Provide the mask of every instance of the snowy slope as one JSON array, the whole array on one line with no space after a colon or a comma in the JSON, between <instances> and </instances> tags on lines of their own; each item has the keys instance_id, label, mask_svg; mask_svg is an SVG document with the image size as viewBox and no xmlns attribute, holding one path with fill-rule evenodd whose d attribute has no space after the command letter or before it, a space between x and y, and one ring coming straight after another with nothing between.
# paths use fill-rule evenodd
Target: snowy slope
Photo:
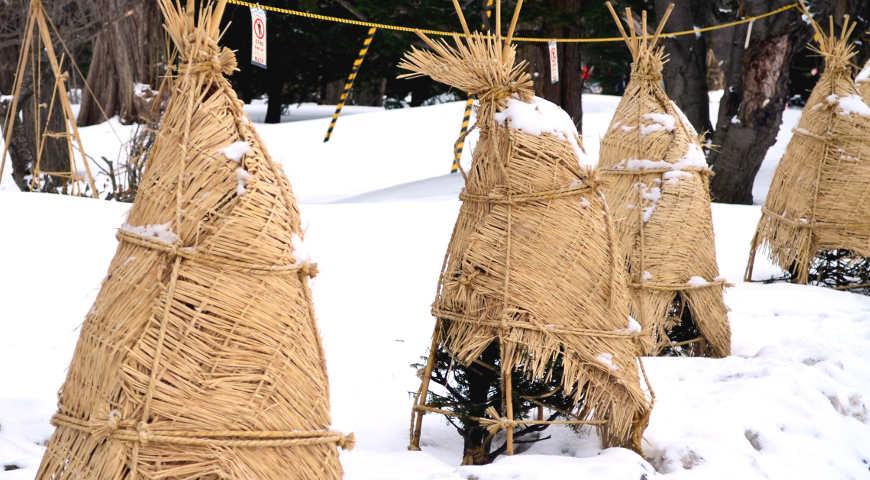
<instances>
[{"instance_id":1,"label":"snowy slope","mask_svg":"<svg viewBox=\"0 0 870 480\"><path fill-rule=\"evenodd\" d=\"M483 467L457 467L462 441L441 416L426 416L421 453L406 451L411 392L419 385L412 365L426 354L434 321L428 313L444 251L459 207L460 176L447 175L463 103L454 103L417 109L362 113L340 119L332 143L322 144L327 119L258 126L273 156L282 162L301 200L307 247L322 271L312 284L329 370L335 428L357 433L357 449L341 454L348 480L485 480L574 478L617 479L870 479L870 367L864 357L870 349L870 298L814 287L741 283L749 242L759 215L759 207L713 205L720 272L737 286L726 293L733 330L733 356L721 360L658 358L645 359L657 401L644 441L644 457L623 449L602 449L593 431L547 430L553 438L533 445L528 451ZM127 205L59 196L0 192L0 216L5 234L0 241L0 441L0 480L33 478L46 439L53 430L48 422L82 322L115 249L114 230L123 223ZM592 156L619 98L615 97L586 96L586 142ZM109 153L117 142L106 124L82 130L90 149ZM776 276L778 270L759 259L756 277ZM769 154L764 168L771 173L776 161ZM784 148L789 132L786 128L776 148ZM786 125L797 117L786 111Z\"/></svg>"},{"instance_id":2,"label":"snowy slope","mask_svg":"<svg viewBox=\"0 0 870 480\"><path fill-rule=\"evenodd\" d=\"M320 105L313 103L304 103L300 104L293 104L285 106L285 110L282 114L281 119L281 123L331 117L335 110L335 105ZM246 104L244 109L250 120L256 123L261 123L265 121L267 109L267 101L258 99ZM376 107L349 105L345 105L342 110L341 116L358 114L359 113L383 111L383 107Z\"/></svg>"},{"instance_id":3,"label":"snowy slope","mask_svg":"<svg viewBox=\"0 0 870 480\"><path fill-rule=\"evenodd\" d=\"M734 356L721 360L658 358L645 360L658 398L644 444L646 459L621 449L601 450L593 432L552 431L553 439L534 445L529 452L482 467L456 467L462 442L440 416L426 416L422 452L406 452L410 396L418 384L412 364L425 354L433 322L428 312L441 259L458 206L457 200L405 201L302 205L307 231L306 243L322 272L312 283L330 374L335 427L357 433L358 449L342 454L348 479L450 479L621 478L734 479L870 478L865 462L870 458L870 429L867 408L870 391L870 367L862 358L870 348L870 298L820 288L789 285L740 284L726 294L734 332ZM32 477L44 441L52 431L47 421L54 410L54 397L74 347L78 327L95 294L113 252L114 231L123 221L125 205L47 195L4 193L0 195L0 219L21 227L5 238L0 251L0 289L4 294L2 335L0 345L0 463L25 467L0 473L0 480ZM739 282L758 208L714 205L721 269L730 281ZM50 216L60 223L65 249L57 252L53 225L38 219ZM761 265L759 270L773 273L772 267ZM48 302L40 292L52 292Z\"/></svg>"}]
</instances>

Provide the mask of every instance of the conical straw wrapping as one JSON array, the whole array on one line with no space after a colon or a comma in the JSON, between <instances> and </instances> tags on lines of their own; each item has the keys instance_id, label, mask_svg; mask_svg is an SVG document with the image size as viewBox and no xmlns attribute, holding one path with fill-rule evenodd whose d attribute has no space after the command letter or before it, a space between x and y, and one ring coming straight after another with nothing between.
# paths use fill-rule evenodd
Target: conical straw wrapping
<instances>
[{"instance_id":1,"label":"conical straw wrapping","mask_svg":"<svg viewBox=\"0 0 870 480\"><path fill-rule=\"evenodd\" d=\"M652 406L643 389L637 363L639 330L628 314L628 301L618 244L605 201L592 170L580 165L581 145L571 118L555 105L532 96L530 79L521 65L515 65L513 47L502 48L495 38L475 35L465 40L455 38L455 46L428 41L433 51L412 50L400 66L416 75L425 75L475 94L480 100L477 116L480 134L462 196L463 203L445 259L433 312L441 326L435 337L458 361L468 364L476 359L491 342L500 342L503 373L517 368L533 379L549 379L553 360L561 356L563 368L561 389L576 402L572 415L599 425L605 445L621 445L639 450L641 436Z\"/></svg>"},{"instance_id":2,"label":"conical straw wrapping","mask_svg":"<svg viewBox=\"0 0 870 480\"><path fill-rule=\"evenodd\" d=\"M634 312L650 335L647 352L653 354L670 344L667 333L681 319L669 312L676 297L680 296L708 348L705 353L712 356L727 356L730 352L730 329L723 297L724 281L718 276L708 183L710 172L696 132L680 110L667 96L661 85L663 50L655 45L657 38L648 39L634 33L633 26L625 38L633 57L631 77L601 145L599 167L604 179L604 190L613 211L626 259L632 290ZM619 28L624 32L614 11Z\"/></svg>"},{"instance_id":3,"label":"conical straw wrapping","mask_svg":"<svg viewBox=\"0 0 870 480\"><path fill-rule=\"evenodd\" d=\"M297 255L293 247L300 242L299 212L286 178L269 157L224 75L236 68L233 53L216 45L222 3L199 11L197 24L192 12L162 0L166 26L181 55L171 97L147 169L126 224L119 231L120 244L92 310L87 314L53 422L58 427L48 446L37 478L135 479L139 478L338 479L341 475L336 445L349 446L351 439L329 431L330 422L327 378L307 282L315 266Z\"/></svg>"},{"instance_id":4,"label":"conical straw wrapping","mask_svg":"<svg viewBox=\"0 0 870 480\"><path fill-rule=\"evenodd\" d=\"M870 257L870 210L867 206L870 183L870 106L862 99L852 78L850 60L855 55L848 34L854 26L847 21L840 35L835 35L832 22L827 34L814 24L821 40L817 51L825 58L825 69L805 106L799 123L775 172L753 243L753 250L758 248L767 253L776 265L795 274L795 281L807 283L812 259L822 250L845 249L858 256Z\"/></svg>"}]
</instances>

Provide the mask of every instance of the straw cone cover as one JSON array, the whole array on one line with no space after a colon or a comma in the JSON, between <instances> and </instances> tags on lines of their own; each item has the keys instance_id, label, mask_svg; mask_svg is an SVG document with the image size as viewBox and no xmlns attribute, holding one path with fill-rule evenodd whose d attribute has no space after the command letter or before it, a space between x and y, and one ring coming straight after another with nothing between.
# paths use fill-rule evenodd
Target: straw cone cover
<instances>
[{"instance_id":1,"label":"straw cone cover","mask_svg":"<svg viewBox=\"0 0 870 480\"><path fill-rule=\"evenodd\" d=\"M601 144L599 166L604 182L605 193L614 215L626 260L633 298L634 313L651 337L647 353L653 354L669 343L666 332L680 319L667 315L675 296L680 295L688 308L697 327L708 346L707 355L721 357L730 354L730 329L723 297L724 281L720 278L716 261L708 179L710 173L697 133L678 107L668 98L661 85L663 54L653 41L627 35L626 40L633 57L631 78Z\"/></svg>"},{"instance_id":2,"label":"straw cone cover","mask_svg":"<svg viewBox=\"0 0 870 480\"><path fill-rule=\"evenodd\" d=\"M426 75L478 97L477 125L480 135L461 197L463 202L447 252L432 313L441 325L435 334L438 343L464 364L474 361L492 341L501 343L502 372L518 368L534 379L548 378L552 361L561 356L564 369L561 388L578 403L574 412L579 418L604 421L600 429L605 443L640 449L640 439L652 405L643 391L637 361L639 328L628 315L628 299L618 245L604 198L599 192L593 169L583 164L581 143L570 117L555 105L532 95L530 78L523 63L515 64L515 51L494 38L475 35L465 39L455 38L455 44L428 41L431 50L411 50L399 66L415 76Z\"/></svg>"},{"instance_id":3,"label":"straw cone cover","mask_svg":"<svg viewBox=\"0 0 870 480\"><path fill-rule=\"evenodd\" d=\"M825 59L825 69L810 96L794 134L775 172L753 243L753 251L757 248L769 254L774 263L786 270L793 269L798 282L807 283L811 260L820 250L845 249L859 256L870 257L870 210L867 206L870 187L870 107L861 97L852 76L850 61L855 53L847 34L855 26L846 22L840 36L836 35L832 20L829 32L823 32L814 24L820 36L818 51Z\"/></svg>"},{"instance_id":4,"label":"straw cone cover","mask_svg":"<svg viewBox=\"0 0 870 480\"><path fill-rule=\"evenodd\" d=\"M96 301L86 317L53 422L58 426L48 445L37 478L134 479L138 478L337 479L342 475L336 446L350 446L352 438L331 432L327 378L307 282L315 267L294 250L302 242L299 215L288 181L264 149L224 75L235 70L235 55L217 45L223 2L200 9L195 23L194 12L168 0L161 1L166 27L180 54L170 101L147 169L126 224L118 232L120 243Z\"/></svg>"}]
</instances>

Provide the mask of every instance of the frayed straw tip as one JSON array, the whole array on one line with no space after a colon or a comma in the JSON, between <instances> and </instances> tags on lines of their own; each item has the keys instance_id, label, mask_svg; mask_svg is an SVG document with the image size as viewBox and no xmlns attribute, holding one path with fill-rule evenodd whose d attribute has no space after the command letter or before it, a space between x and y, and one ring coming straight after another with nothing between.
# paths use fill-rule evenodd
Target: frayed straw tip
<instances>
[{"instance_id":1,"label":"frayed straw tip","mask_svg":"<svg viewBox=\"0 0 870 480\"><path fill-rule=\"evenodd\" d=\"M354 433L350 433L341 437L338 442L338 446L344 451L351 451L355 446L356 441Z\"/></svg>"},{"instance_id":2,"label":"frayed straw tip","mask_svg":"<svg viewBox=\"0 0 870 480\"><path fill-rule=\"evenodd\" d=\"M301 271L302 273L312 279L318 275L319 271L317 263L311 262L307 262L302 266Z\"/></svg>"}]
</instances>

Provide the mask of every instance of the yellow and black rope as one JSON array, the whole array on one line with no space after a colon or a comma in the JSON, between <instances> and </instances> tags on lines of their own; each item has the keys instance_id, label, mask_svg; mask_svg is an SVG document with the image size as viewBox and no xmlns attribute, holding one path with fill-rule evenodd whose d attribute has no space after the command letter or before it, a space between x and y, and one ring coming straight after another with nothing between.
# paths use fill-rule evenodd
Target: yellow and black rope
<instances>
[{"instance_id":1,"label":"yellow and black rope","mask_svg":"<svg viewBox=\"0 0 870 480\"><path fill-rule=\"evenodd\" d=\"M412 33L422 33L432 36L465 36L465 33L379 23L345 18L260 4L243 0L227 0L228 4L252 8L259 8L271 12L300 17L315 20L401 32ZM799 8L800 4L796 2L759 15L747 17L738 20L710 26L675 32L663 33L662 38L668 38L690 35L727 28L748 23L785 12L789 10ZM546 43L550 42L565 43L593 43L624 42L623 37L572 38L526 37L518 36L512 39L516 42L527 42Z\"/></svg>"},{"instance_id":2,"label":"yellow and black rope","mask_svg":"<svg viewBox=\"0 0 870 480\"><path fill-rule=\"evenodd\" d=\"M324 142L328 142L330 139L338 118L345 104L361 65L369 49L375 34L378 28L371 27L355 60L352 69L344 86L334 113L333 114L328 129L324 138Z\"/></svg>"}]
</instances>

